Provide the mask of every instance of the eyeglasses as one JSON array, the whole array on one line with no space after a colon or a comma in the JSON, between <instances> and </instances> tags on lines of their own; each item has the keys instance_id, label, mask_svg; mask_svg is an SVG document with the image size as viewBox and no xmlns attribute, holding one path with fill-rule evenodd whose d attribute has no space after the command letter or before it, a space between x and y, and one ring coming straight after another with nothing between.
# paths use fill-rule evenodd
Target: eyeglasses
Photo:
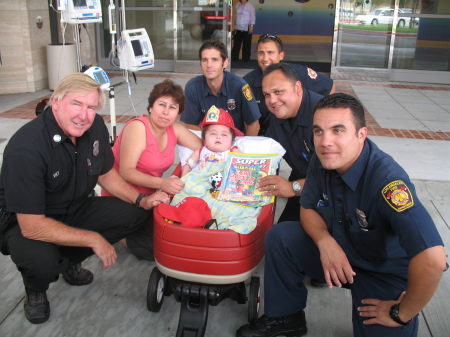
<instances>
[{"instance_id":1,"label":"eyeglasses","mask_svg":"<svg viewBox=\"0 0 450 337\"><path fill-rule=\"evenodd\" d=\"M275 35L267 34L263 34L265 35L261 35L258 39L258 42L260 42L265 39L269 39L275 41L280 44L281 48L283 45L281 39L279 38Z\"/></svg>"}]
</instances>

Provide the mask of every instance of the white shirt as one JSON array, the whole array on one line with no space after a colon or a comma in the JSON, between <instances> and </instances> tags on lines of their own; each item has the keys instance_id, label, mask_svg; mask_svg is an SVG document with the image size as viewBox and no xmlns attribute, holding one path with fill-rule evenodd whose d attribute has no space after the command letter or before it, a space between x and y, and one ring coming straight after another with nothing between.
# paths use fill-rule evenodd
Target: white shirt
<instances>
[{"instance_id":1,"label":"white shirt","mask_svg":"<svg viewBox=\"0 0 450 337\"><path fill-rule=\"evenodd\" d=\"M238 30L244 31L248 31L249 25L254 25L256 21L255 10L254 5L248 1L244 4L243 6L241 2L237 2L236 9L236 24L235 29Z\"/></svg>"}]
</instances>

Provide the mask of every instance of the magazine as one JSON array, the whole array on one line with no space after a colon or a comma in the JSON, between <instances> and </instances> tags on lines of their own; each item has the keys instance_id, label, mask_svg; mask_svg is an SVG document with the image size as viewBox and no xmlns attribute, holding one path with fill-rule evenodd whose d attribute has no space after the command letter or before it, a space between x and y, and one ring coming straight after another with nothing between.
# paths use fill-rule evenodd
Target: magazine
<instances>
[{"instance_id":1,"label":"magazine","mask_svg":"<svg viewBox=\"0 0 450 337\"><path fill-rule=\"evenodd\" d=\"M274 196L263 196L256 187L258 183L258 179L268 175L275 175L278 165L275 159L278 157L278 154L258 154L236 153L229 153L224 171L223 178L219 190L218 199L237 203L242 205L254 207L261 207L267 204L274 202Z\"/></svg>"}]
</instances>

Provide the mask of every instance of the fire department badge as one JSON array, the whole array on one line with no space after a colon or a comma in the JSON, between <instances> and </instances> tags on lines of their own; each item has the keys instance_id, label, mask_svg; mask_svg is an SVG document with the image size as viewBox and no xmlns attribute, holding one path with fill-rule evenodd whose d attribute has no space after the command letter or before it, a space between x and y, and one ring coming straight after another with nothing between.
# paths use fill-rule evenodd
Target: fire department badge
<instances>
[{"instance_id":1,"label":"fire department badge","mask_svg":"<svg viewBox=\"0 0 450 337\"><path fill-rule=\"evenodd\" d=\"M228 110L234 110L236 108L236 104L234 99L228 99L227 102L227 106Z\"/></svg>"},{"instance_id":2,"label":"fire department badge","mask_svg":"<svg viewBox=\"0 0 450 337\"><path fill-rule=\"evenodd\" d=\"M247 100L250 101L253 99L253 95L249 85L247 84L246 84L242 87L242 91Z\"/></svg>"},{"instance_id":3,"label":"fire department badge","mask_svg":"<svg viewBox=\"0 0 450 337\"><path fill-rule=\"evenodd\" d=\"M219 109L215 106L214 105L208 110L207 115L205 122L218 122L220 114L220 113Z\"/></svg>"},{"instance_id":4,"label":"fire department badge","mask_svg":"<svg viewBox=\"0 0 450 337\"><path fill-rule=\"evenodd\" d=\"M93 154L94 156L98 156L99 152L99 142L97 139L95 142L94 140L93 147Z\"/></svg>"},{"instance_id":5,"label":"fire department badge","mask_svg":"<svg viewBox=\"0 0 450 337\"><path fill-rule=\"evenodd\" d=\"M308 73L308 76L312 79L316 79L318 75L317 72L312 69L308 67L307 69Z\"/></svg>"},{"instance_id":6,"label":"fire department badge","mask_svg":"<svg viewBox=\"0 0 450 337\"><path fill-rule=\"evenodd\" d=\"M383 196L386 201L392 208L398 212L401 212L414 206L414 201L410 190L403 181L399 180L390 183L383 188L382 193Z\"/></svg>"}]
</instances>

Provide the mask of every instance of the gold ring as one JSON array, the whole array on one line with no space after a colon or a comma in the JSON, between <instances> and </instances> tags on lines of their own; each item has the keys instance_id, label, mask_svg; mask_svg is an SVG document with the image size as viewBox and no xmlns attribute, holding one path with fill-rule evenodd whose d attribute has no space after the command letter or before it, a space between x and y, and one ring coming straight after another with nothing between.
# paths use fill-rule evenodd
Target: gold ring
<instances>
[{"instance_id":1,"label":"gold ring","mask_svg":"<svg viewBox=\"0 0 450 337\"><path fill-rule=\"evenodd\" d=\"M274 183L274 186L273 190L276 190L276 185Z\"/></svg>"}]
</instances>

